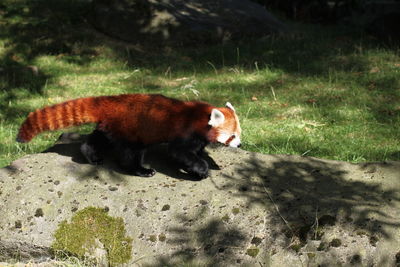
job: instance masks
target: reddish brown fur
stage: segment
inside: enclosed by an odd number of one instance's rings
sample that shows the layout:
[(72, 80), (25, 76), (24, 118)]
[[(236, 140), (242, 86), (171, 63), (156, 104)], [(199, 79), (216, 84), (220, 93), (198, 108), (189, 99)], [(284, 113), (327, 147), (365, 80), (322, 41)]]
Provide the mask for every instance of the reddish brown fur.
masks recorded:
[[(195, 133), (199, 134), (207, 138), (209, 142), (214, 142), (218, 133), (218, 128), (212, 129), (208, 124), (211, 112), (214, 107), (206, 103), (200, 102), (185, 102), (158, 95), (132, 94), (124, 95), (80, 98), (44, 108), (31, 112), (20, 128), (17, 140), (21, 142), (28, 142), (38, 134), (44, 131), (54, 130), (87, 123), (98, 123), (99, 129), (105, 131), (114, 138), (120, 138), (132, 142), (140, 142), (144, 144), (150, 144), (169, 141), (177, 137), (185, 137)], [(236, 115), (228, 108), (217, 108), (228, 118)], [(223, 126), (235, 129), (236, 120), (229, 120), (228, 124)]]
[(93, 112), (93, 98), (83, 98), (69, 101), (40, 109), (30, 113), (23, 124), (21, 126), (18, 135), (17, 140), (21, 142), (28, 142), (38, 134), (45, 131), (54, 130), (76, 125), (93, 122), (97, 122), (96, 116)]

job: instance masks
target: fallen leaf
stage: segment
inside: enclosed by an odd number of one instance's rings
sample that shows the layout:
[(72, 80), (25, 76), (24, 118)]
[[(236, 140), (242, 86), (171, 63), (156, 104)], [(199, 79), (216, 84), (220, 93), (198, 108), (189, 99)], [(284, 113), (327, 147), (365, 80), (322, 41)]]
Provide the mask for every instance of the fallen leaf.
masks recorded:
[(369, 72), (370, 73), (376, 73), (380, 72), (380, 69), (377, 67), (372, 68)]

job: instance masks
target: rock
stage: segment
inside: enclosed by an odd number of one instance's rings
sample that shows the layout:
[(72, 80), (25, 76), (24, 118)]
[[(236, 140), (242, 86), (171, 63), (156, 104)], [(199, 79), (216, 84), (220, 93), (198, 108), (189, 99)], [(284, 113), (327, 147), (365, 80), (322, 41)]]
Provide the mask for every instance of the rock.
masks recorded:
[[(0, 241), (0, 262), (7, 260), (15, 261), (17, 259), (29, 260), (33, 257), (38, 261), (47, 261), (51, 259), (52, 255), (51, 251), (48, 246), (46, 247), (34, 245), (30, 242), (25, 242), (18, 240), (4, 240), (2, 235)], [(4, 266), (1, 263), (0, 266)]]
[(333, 247), (340, 247), (342, 244), (340, 239), (336, 238), (334, 239), (330, 242), (330, 246)]
[(108, 35), (127, 41), (135, 43), (147, 42), (156, 45), (172, 44), (179, 45), (184, 44), (219, 43), (223, 41), (265, 36), (274, 33), (285, 31), (287, 27), (268, 12), (260, 5), (249, 0), (192, 0), (188, 1), (176, 0), (161, 1), (157, 0), (127, 0), (115, 1), (95, 0), (92, 5), (91, 20), (95, 27)]
[[(104, 264), (111, 262), (104, 251), (111, 251), (109, 244), (119, 240), (120, 249), (128, 253), (127, 265), (156, 266), (181, 265), (185, 263), (192, 265), (229, 266), (239, 265), (248, 266), (293, 266), (312, 265), (337, 266), (352, 263), (367, 266), (395, 265), (399, 258), (400, 237), (398, 231), (400, 224), (400, 162), (371, 163), (357, 164), (306, 157), (282, 155), (266, 155), (247, 152), (239, 149), (208, 147), (209, 162), (219, 166), (212, 168), (210, 178), (195, 182), (187, 174), (179, 172), (167, 156), (165, 146), (154, 147), (146, 156), (145, 161), (158, 170), (154, 177), (142, 178), (128, 175), (117, 168), (111, 157), (101, 166), (93, 166), (85, 163), (79, 152), (79, 144), (64, 141), (43, 153), (26, 156), (0, 170), (0, 233), (0, 262), (15, 260), (17, 250), (20, 261), (41, 262), (49, 260), (53, 255), (52, 247), (63, 247), (62, 233), (66, 232), (78, 238), (73, 229), (78, 217), (90, 227), (80, 235), (97, 232), (99, 236), (88, 236), (95, 241), (95, 245), (79, 241), (91, 250), (84, 251), (85, 255), (90, 254)], [(107, 223), (96, 223), (96, 216), (82, 217), (87, 210), (100, 214)], [(123, 237), (110, 240), (103, 225), (109, 225), (117, 235)], [(341, 241), (339, 246), (331, 241), (336, 239)], [(114, 186), (119, 190), (109, 190)], [(67, 246), (66, 250), (75, 251)]]

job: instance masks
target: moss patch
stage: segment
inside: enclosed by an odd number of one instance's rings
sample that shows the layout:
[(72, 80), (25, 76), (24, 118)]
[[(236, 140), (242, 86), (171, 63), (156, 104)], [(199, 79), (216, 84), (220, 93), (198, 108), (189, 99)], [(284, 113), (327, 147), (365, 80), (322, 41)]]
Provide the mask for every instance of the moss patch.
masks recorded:
[(251, 246), (251, 247), (247, 249), (246, 254), (254, 258), (255, 257), (257, 256), (259, 252), (259, 248), (255, 247), (256, 246)]
[(83, 258), (96, 247), (96, 240), (100, 241), (107, 252), (107, 258), (110, 265), (114, 266), (119, 264), (128, 262), (131, 257), (132, 243), (132, 239), (126, 236), (123, 219), (109, 216), (104, 209), (92, 207), (88, 207), (76, 213), (72, 218), (70, 224), (66, 221), (61, 222), (57, 230), (54, 235), (55, 239), (51, 247), (56, 251), (61, 251), (78, 256)]
[(235, 215), (239, 213), (240, 211), (240, 209), (236, 207), (232, 209), (232, 213)]
[(162, 211), (166, 211), (170, 209), (170, 205), (167, 204), (162, 207)]
[(229, 217), (227, 213), (226, 215), (225, 215), (220, 219), (225, 222), (229, 221), (230, 218)]
[(164, 233), (160, 233), (162, 234), (159, 234), (158, 239), (159, 237), (159, 241), (164, 242), (166, 241), (166, 235)]
[(154, 242), (158, 241), (157, 240), (157, 236), (155, 235), (150, 235), (149, 237), (149, 241)]

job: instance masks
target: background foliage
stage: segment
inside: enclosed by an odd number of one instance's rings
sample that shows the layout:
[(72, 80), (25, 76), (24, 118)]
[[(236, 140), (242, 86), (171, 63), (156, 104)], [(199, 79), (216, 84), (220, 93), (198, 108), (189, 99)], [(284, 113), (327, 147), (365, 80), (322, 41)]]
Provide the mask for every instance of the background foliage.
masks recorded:
[[(214, 45), (202, 45), (183, 48), (169, 47), (156, 48), (149, 44), (131, 44), (110, 38), (96, 31), (89, 22), (87, 14), (91, 7), (89, 2), (81, 0), (65, 1), (47, 1), (5, 0), (0, 5), (0, 165), (4, 166), (13, 160), (27, 153), (39, 152), (52, 145), (60, 132), (42, 134), (27, 145), (15, 143), (15, 137), (19, 126), (29, 112), (44, 106), (83, 96), (141, 92), (162, 94), (183, 99), (199, 99), (221, 106), (227, 101), (231, 101), (239, 112), (243, 130), (244, 149), (265, 153), (280, 153), (297, 154), (356, 162), (400, 159), (399, 129), (400, 107), (400, 61), (398, 45), (394, 42), (383, 42), (360, 27), (350, 27), (337, 23), (328, 25), (287, 22), (292, 31), (282, 36), (272, 36), (256, 40)], [(85, 132), (90, 131), (91, 127), (83, 127), (78, 130)]]

